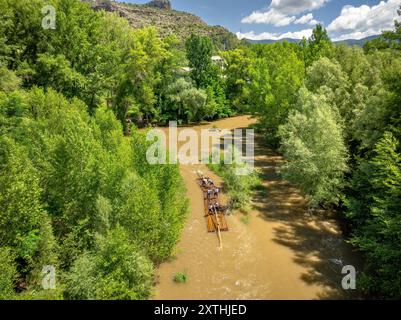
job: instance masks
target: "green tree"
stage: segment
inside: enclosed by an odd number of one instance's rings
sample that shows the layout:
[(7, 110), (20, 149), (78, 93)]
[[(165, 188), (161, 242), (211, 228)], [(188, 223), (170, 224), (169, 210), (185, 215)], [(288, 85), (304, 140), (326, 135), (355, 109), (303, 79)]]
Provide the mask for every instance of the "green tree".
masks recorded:
[(245, 47), (230, 51), (224, 52), (223, 56), (226, 62), (226, 67), (224, 71), (226, 86), (227, 98), (237, 111), (245, 111), (249, 109), (251, 103), (250, 98), (249, 82), (251, 81), (253, 73), (254, 73), (252, 68), (255, 58), (253, 52)]
[(174, 34), (164, 39), (164, 44), (166, 51), (166, 55), (160, 62), (156, 68), (161, 77), (160, 81), (156, 84), (155, 93), (157, 101), (158, 117), (158, 121), (164, 123), (171, 119), (173, 119), (176, 114), (176, 110), (175, 106), (169, 103), (170, 86), (181, 78), (182, 69), (186, 64), (186, 52), (180, 47), (181, 43)]
[(7, 68), (0, 66), (0, 92), (2, 91), (6, 93), (8, 93), (16, 90), (19, 88), (21, 81), (16, 75), (13, 71), (7, 69)]
[(320, 24), (317, 24), (313, 31), (312, 36), (308, 40), (301, 43), (304, 48), (304, 55), (305, 65), (308, 66), (312, 65), (313, 63), (323, 57), (330, 57), (332, 53), (333, 46), (326, 29)]
[(303, 193), (310, 196), (310, 202), (312, 206), (323, 204), (337, 204), (341, 196), (341, 190), (344, 185), (344, 174), (347, 169), (347, 151), (343, 140), (342, 127), (337, 122), (337, 117), (331, 106), (327, 102), (324, 96), (315, 95), (302, 88), (300, 95), (297, 109), (290, 112), (287, 122), (279, 128), (279, 135), (281, 139), (281, 148), (288, 162), (283, 167), (284, 176), (290, 181), (299, 185)]
[(265, 136), (267, 141), (274, 146), (278, 145), (277, 131), (279, 126), (285, 122), (289, 112), (295, 103), (297, 98), (298, 92), (303, 82), (305, 72), (303, 62), (299, 58), (295, 47), (287, 43), (278, 43), (273, 45), (264, 46), (260, 48), (258, 54), (259, 58), (255, 60), (252, 69), (252, 73), (251, 80), (249, 84), (250, 105), (250, 109), (259, 119), (259, 126)]
[(59, 92), (61, 92), (67, 97), (73, 97), (80, 96), (80, 92), (85, 86), (85, 78), (79, 73), (72, 69), (69, 61), (63, 55), (51, 56), (47, 54), (40, 54), (38, 57), (34, 79), (35, 84), (46, 89), (50, 87)]
[(212, 63), (213, 45), (211, 41), (208, 37), (204, 37), (192, 34), (186, 41), (187, 58), (189, 62), (189, 66), (192, 70), (191, 71), (191, 76), (195, 83), (198, 88), (206, 88), (217, 76), (217, 72), (215, 67)]
[(94, 253), (84, 254), (76, 260), (70, 271), (66, 277), (67, 286), (66, 291), (67, 297), (71, 299), (91, 299), (114, 300), (136, 300), (149, 298), (151, 291), (153, 272), (152, 264), (128, 238), (122, 228), (113, 229), (106, 237), (99, 237), (96, 244), (96, 250)]
[[(168, 88), (168, 98), (171, 102), (170, 110), (176, 110), (178, 119), (186, 119), (188, 123), (191, 122), (197, 122), (207, 118), (211, 119), (215, 115), (217, 107), (207, 100), (208, 98), (207, 92), (201, 89), (197, 89), (189, 82), (183, 78), (179, 78), (175, 83), (171, 84)], [(214, 91), (210, 87), (209, 94), (211, 99), (215, 99), (213, 95)]]
[(125, 71), (117, 92), (115, 104), (116, 114), (125, 127), (126, 123), (126, 116), (130, 109), (138, 110), (137, 115), (144, 116), (148, 123), (157, 116), (158, 110), (154, 109), (157, 101), (155, 93), (156, 87), (161, 82), (161, 76), (158, 68), (168, 53), (164, 44), (159, 37), (155, 28), (147, 28), (145, 29), (137, 30), (134, 35), (134, 44), (129, 55), (129, 59), (126, 65)]
[(15, 294), (14, 289), (14, 282), (17, 276), (17, 267), (15, 262), (15, 258), (10, 248), (4, 247), (0, 247), (0, 300), (12, 299)]
[(2, 35), (0, 39), (0, 60), (6, 60), (10, 69), (15, 70), (22, 61), (26, 61), (30, 64), (36, 61), (37, 54), (48, 48), (48, 41), (51, 33), (42, 28), (42, 21), (43, 17), (41, 9), (49, 3), (42, 0), (23, 0), (19, 1), (1, 0), (0, 3), (0, 30)]
[(191, 82), (184, 78), (180, 78), (168, 86), (166, 96), (169, 101), (169, 107), (167, 111), (171, 112), (173, 111), (177, 117), (179, 119), (183, 117), (185, 110), (184, 102), (185, 92), (193, 87)]
[(98, 281), (96, 273), (96, 266), (94, 256), (88, 253), (84, 253), (76, 259), (70, 269), (68, 273), (66, 273), (64, 277), (65, 287), (65, 291), (64, 293), (66, 298), (72, 300), (96, 300), (96, 288), (98, 284)]
[(49, 220), (41, 202), (41, 191), (38, 174), (27, 156), (27, 150), (8, 137), (2, 137), (0, 141), (0, 185), (1, 187), (0, 198), (1, 217), (0, 222), (0, 241), (1, 245), (10, 247), (15, 253), (16, 257), (20, 262), (20, 269), (25, 275), (29, 273), (34, 273), (43, 267), (42, 263), (55, 264), (55, 244)]
[(348, 216), (354, 224), (354, 232), (351, 242), (363, 252), (367, 259), (362, 282), (364, 289), (380, 296), (399, 298), (401, 291), (401, 277), (398, 266), (401, 251), (399, 237), (401, 227), (400, 223), (401, 201), (401, 156), (398, 151), (399, 143), (390, 132), (386, 132), (382, 138), (375, 147), (372, 158), (361, 162), (359, 167), (353, 178), (354, 196), (350, 198)]
[(201, 120), (205, 117), (207, 113), (207, 109), (204, 107), (207, 107), (207, 94), (203, 90), (192, 88), (184, 91), (183, 101), (185, 112), (187, 115), (188, 122), (196, 122)]
[[(187, 210), (187, 204), (178, 166), (150, 166), (146, 160), (147, 141), (144, 134), (134, 129), (131, 137), (124, 137), (123, 133), (126, 117), (134, 113), (152, 120), (160, 118), (160, 113), (168, 104), (167, 89), (179, 76), (183, 52), (177, 53), (178, 43), (172, 38), (161, 40), (154, 28), (134, 31), (124, 19), (115, 14), (91, 11), (90, 4), (75, 0), (50, 1), (57, 11), (57, 31), (43, 29), (41, 8), (48, 3), (43, 0), (19, 1), (0, 0), (0, 58), (1, 64), (0, 87), (0, 258), (4, 277), (0, 277), (1, 295), (9, 295), (14, 285), (14, 265), (18, 273), (18, 282), (26, 284), (24, 292), (14, 296), (18, 299), (59, 299), (63, 296), (76, 299), (144, 299), (150, 297), (153, 275), (153, 263), (159, 263), (169, 257), (180, 236)], [(214, 79), (205, 91), (191, 86), (177, 90), (176, 94), (182, 94), (182, 114), (192, 122), (213, 117), (223, 104), (224, 90), (221, 79)], [(60, 277), (58, 289), (46, 292), (40, 288), (42, 267), (49, 264), (56, 266)]]
[(307, 74), (305, 80), (305, 84), (308, 90), (314, 93), (324, 94), (328, 100), (331, 106), (335, 108), (334, 112), (338, 112), (342, 115), (338, 119), (338, 121), (345, 122), (347, 129), (354, 117), (354, 105), (351, 104), (351, 90), (348, 76), (342, 69), (339, 63), (324, 57), (313, 63), (307, 70)]

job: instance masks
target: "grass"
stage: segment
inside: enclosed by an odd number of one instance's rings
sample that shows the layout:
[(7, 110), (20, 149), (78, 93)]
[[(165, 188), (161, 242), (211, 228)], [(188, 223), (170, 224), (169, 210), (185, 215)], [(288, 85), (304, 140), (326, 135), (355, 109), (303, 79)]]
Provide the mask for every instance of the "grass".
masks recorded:
[(187, 275), (185, 273), (181, 272), (178, 272), (174, 275), (173, 280), (174, 282), (179, 283), (186, 283), (188, 279)]

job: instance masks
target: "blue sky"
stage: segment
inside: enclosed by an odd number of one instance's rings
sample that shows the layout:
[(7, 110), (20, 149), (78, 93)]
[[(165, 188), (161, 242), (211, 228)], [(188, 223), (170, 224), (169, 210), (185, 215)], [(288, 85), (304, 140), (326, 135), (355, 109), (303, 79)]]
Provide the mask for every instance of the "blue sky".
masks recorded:
[[(222, 25), (239, 36), (254, 39), (266, 39), (295, 38), (309, 37), (313, 28), (316, 23), (322, 23), (327, 29), (334, 40), (351, 39), (358, 39), (379, 33), (383, 30), (393, 29), (393, 20), (397, 17), (397, 8), (401, 4), (401, 0), (279, 0), (170, 0), (174, 9), (193, 13), (203, 18), (210, 25)], [(145, 3), (149, 0), (125, 0), (125, 2), (140, 3)]]

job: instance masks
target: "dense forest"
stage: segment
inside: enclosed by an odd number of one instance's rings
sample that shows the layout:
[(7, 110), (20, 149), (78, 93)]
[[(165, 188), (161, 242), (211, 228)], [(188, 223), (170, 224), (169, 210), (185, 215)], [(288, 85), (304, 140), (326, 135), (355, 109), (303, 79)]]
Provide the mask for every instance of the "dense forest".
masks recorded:
[[(361, 48), (332, 44), (323, 26), (316, 27), (311, 38), (296, 44), (287, 43), (240, 45), (235, 49), (219, 52), (209, 38), (193, 34), (183, 44), (174, 36), (161, 38), (155, 28), (134, 29), (116, 13), (91, 10), (89, 4), (74, 0), (0, 0), (0, 299), (148, 299), (152, 294), (155, 267), (170, 256), (179, 238), (188, 208), (178, 165), (148, 165), (145, 155), (148, 143), (136, 126), (166, 124), (170, 119), (183, 123), (196, 123), (246, 113), (254, 115), (258, 120), (257, 127), (267, 143), (281, 152), (287, 160), (282, 169), (284, 177), (299, 187), (313, 208), (332, 208), (349, 224), (349, 240), (364, 256), (365, 266), (358, 283), (365, 293), (378, 298), (401, 298), (401, 86), (401, 24), (395, 21), (395, 28)], [(56, 265), (58, 284), (56, 290), (41, 290), (41, 274), (43, 265)], [(56, 8), (56, 29), (43, 28), (43, 8), (50, 3)], [(213, 54), (224, 58), (224, 66), (212, 61)]]

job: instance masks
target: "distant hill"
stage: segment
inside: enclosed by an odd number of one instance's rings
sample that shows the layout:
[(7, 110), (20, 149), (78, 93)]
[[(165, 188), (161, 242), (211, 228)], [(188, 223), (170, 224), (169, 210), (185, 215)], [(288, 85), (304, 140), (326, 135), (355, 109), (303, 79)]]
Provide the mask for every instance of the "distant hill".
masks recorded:
[(186, 12), (177, 11), (172, 8), (169, 0), (155, 0), (143, 5), (111, 1), (109, 0), (81, 0), (83, 1), (90, 2), (94, 10), (103, 10), (111, 12), (118, 12), (123, 17), (127, 19), (132, 27), (137, 28), (141, 28), (149, 26), (155, 26), (159, 31), (162, 37), (165, 37), (172, 34), (176, 35), (181, 40), (186, 40), (192, 34), (196, 34), (206, 36), (211, 38), (218, 49), (229, 49), (235, 47), (239, 42), (236, 36), (221, 26), (210, 26), (197, 16)]
[(334, 42), (337, 44), (346, 44), (350, 46), (358, 46), (363, 47), (366, 42), (371, 41), (380, 37), (380, 35), (375, 35), (368, 37), (358, 40), (354, 39), (350, 39), (341, 41)]
[(299, 39), (283, 38), (284, 39), (276, 40), (272, 40), (268, 39), (264, 40), (255, 40), (245, 39), (247, 42), (257, 44), (270, 44), (278, 42), (282, 42), (297, 43), (301, 41)]
[[(379, 35), (375, 35), (368, 37), (359, 40), (353, 39), (349, 39), (340, 41), (336, 41), (333, 43), (338, 44), (345, 44), (351, 46), (358, 46), (363, 47), (363, 45), (367, 42), (375, 39), (379, 37)], [(246, 39), (247, 42), (252, 43), (269, 44), (279, 42), (284, 42), (286, 41), (290, 43), (297, 43), (301, 41), (302, 40), (297, 39), (285, 38), (284, 39), (276, 40), (254, 40)]]

